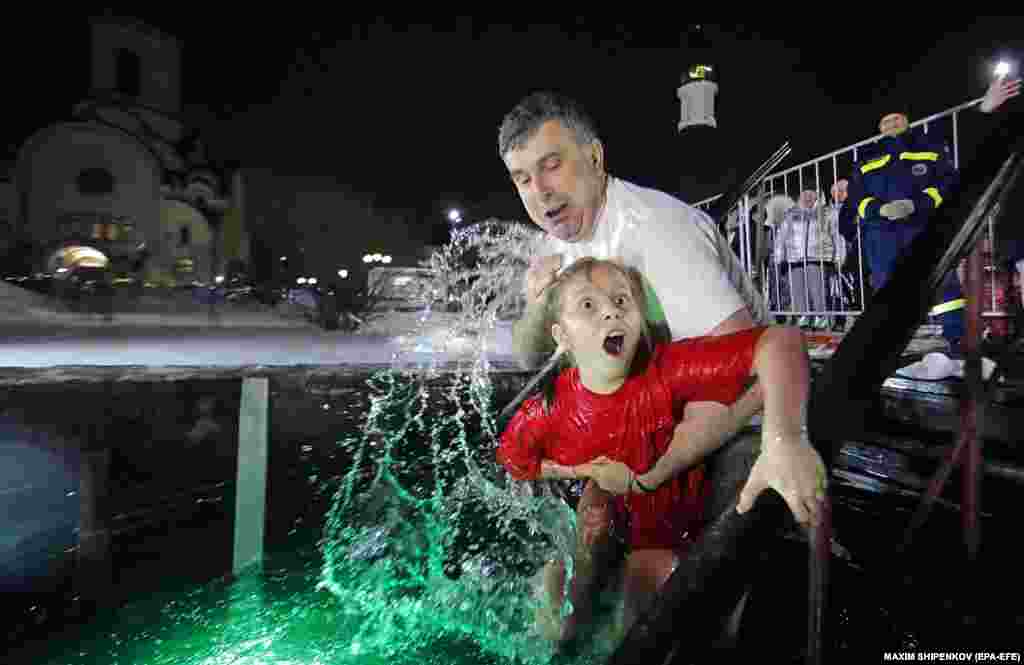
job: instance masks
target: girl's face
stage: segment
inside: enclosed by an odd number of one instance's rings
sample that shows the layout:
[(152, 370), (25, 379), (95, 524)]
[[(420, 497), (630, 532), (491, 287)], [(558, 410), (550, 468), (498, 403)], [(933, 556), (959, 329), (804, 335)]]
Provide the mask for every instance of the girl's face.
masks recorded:
[(584, 385), (595, 392), (612, 392), (621, 386), (628, 374), (644, 331), (645, 322), (639, 304), (634, 297), (630, 281), (622, 271), (604, 264), (597, 264), (590, 270), (589, 279), (586, 271), (581, 271), (563, 286), (559, 322), (552, 325), (552, 334), (556, 342), (571, 352), (580, 372)]

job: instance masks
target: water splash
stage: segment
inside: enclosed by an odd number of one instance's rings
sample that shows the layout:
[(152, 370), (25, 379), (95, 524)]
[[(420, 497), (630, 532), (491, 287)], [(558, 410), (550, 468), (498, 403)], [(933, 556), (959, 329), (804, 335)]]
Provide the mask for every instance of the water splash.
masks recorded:
[[(545, 485), (514, 482), (493, 460), (498, 437), (488, 344), (499, 317), (519, 304), (521, 281), (536, 238), (522, 226), (490, 222), (462, 231), (428, 262), (438, 282), (424, 292), (457, 293), (461, 308), (450, 336), (475, 340), (470, 353), (420, 355), (416, 338), (395, 354), (391, 369), (370, 379), (371, 403), (361, 435), (344, 441), (351, 463), (326, 520), (322, 545), (324, 561), (320, 584), (363, 620), (353, 640), (361, 652), (390, 658), (402, 653), (429, 652), (434, 644), (452, 640), (464, 643), (501, 662), (550, 662), (553, 645), (539, 638), (534, 617), (541, 603), (538, 578), (544, 562), (560, 558), (571, 572), (575, 538), (575, 513)], [(425, 297), (424, 327), (430, 316), (431, 297)], [(431, 390), (441, 377), (445, 369), (444, 389)]]
[[(546, 485), (514, 482), (494, 463), (498, 429), (494, 379), (487, 351), (489, 333), (505, 308), (514, 309), (532, 238), (521, 228), (486, 223), (456, 235), (451, 244), (430, 260), (440, 281), (457, 292), (462, 306), (458, 325), (475, 332), (473, 349), (456, 357), (417, 353), (414, 343), (395, 356), (393, 367), (368, 379), (369, 404), (361, 430), (340, 441), (338, 458), (348, 460), (340, 483), (325, 490), (334, 497), (317, 544), (269, 555), (261, 571), (135, 602), (97, 624), (95, 635), (59, 646), (62, 654), (46, 661), (47, 665), (89, 665), (106, 664), (173, 665), (482, 664), (531, 664), (552, 662), (553, 646), (541, 638), (534, 617), (540, 604), (538, 574), (545, 562), (560, 558), (571, 571), (575, 537), (575, 512)], [(572, 663), (601, 663), (614, 645), (596, 639), (572, 659)], [(315, 469), (309, 482), (324, 490), (330, 470)]]

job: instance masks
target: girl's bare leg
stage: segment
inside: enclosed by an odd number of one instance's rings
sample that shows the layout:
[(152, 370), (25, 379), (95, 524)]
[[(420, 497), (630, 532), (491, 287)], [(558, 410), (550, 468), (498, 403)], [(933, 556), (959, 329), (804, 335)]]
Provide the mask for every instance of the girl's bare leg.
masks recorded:
[(576, 636), (579, 625), (588, 623), (593, 612), (592, 593), (601, 573), (606, 572), (611, 565), (615, 551), (611, 534), (612, 508), (611, 504), (612, 496), (599, 488), (596, 483), (589, 481), (577, 506), (577, 546), (574, 575), (570, 588), (570, 599), (573, 612), (562, 622), (558, 621), (563, 601), (564, 577), (565, 572), (562, 562), (550, 562), (544, 569), (544, 586), (548, 607), (537, 616), (544, 635), (554, 635), (553, 623), (559, 627), (554, 639), (565, 643)]

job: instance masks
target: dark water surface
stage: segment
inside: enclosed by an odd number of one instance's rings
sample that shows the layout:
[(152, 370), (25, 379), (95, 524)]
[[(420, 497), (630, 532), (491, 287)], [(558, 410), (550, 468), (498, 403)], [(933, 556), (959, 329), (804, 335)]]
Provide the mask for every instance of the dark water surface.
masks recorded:
[[(3, 515), (7, 534), (1, 553), (8, 662), (41, 663), (305, 664), (310, 663), (512, 663), (493, 645), (480, 645), (460, 632), (399, 652), (366, 640), (367, 629), (354, 601), (318, 587), (323, 559), (317, 546), (333, 497), (352, 461), (351, 448), (338, 444), (358, 431), (372, 405), (363, 375), (298, 372), (272, 376), (265, 563), (263, 573), (228, 579), (231, 558), (240, 382), (236, 380), (55, 384), (2, 388)], [(1019, 486), (989, 476), (982, 486), (982, 551), (977, 566), (966, 562), (959, 512), (947, 505), (937, 506), (902, 558), (895, 552), (935, 463), (869, 445), (846, 445), (836, 457), (833, 481), (833, 525), (840, 548), (832, 559), (826, 640), (829, 662), (881, 662), (884, 651), (1020, 650), (1024, 626), (1017, 543)], [(806, 631), (807, 547), (791, 529), (766, 546), (740, 634), (740, 655), (764, 662), (800, 662)], [(98, 504), (110, 533), (109, 584), (95, 602), (82, 589), (82, 570), (76, 562), (80, 516), (77, 493), (82, 452), (109, 449), (109, 488)], [(495, 403), (500, 409), (526, 379), (521, 374), (495, 374)], [(428, 384), (434, 419), (445, 413), (443, 375)], [(959, 471), (942, 498), (960, 503)], [(424, 615), (406, 615), (406, 631), (420, 630)], [(494, 641), (516, 642), (517, 635), (494, 635)]]

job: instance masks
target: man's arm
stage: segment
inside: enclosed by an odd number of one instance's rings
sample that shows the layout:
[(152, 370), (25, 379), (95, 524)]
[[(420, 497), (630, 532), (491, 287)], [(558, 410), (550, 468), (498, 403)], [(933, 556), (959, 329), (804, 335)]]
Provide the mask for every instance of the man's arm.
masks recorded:
[(774, 327), (766, 330), (758, 340), (753, 363), (753, 371), (765, 387), (764, 400), (764, 430), (772, 432), (801, 432), (806, 418), (805, 407), (809, 396), (810, 374), (809, 362), (805, 347), (805, 341), (799, 329), (790, 327)]
[(686, 407), (684, 418), (675, 428), (673, 438), (665, 453), (648, 472), (637, 477), (641, 484), (648, 488), (657, 487), (684, 471), (700, 463), (738, 433), (763, 406), (764, 402), (760, 383), (755, 383), (731, 406), (710, 402), (692, 403)]
[(513, 350), (525, 370), (538, 369), (545, 359), (556, 348), (550, 330), (545, 330), (546, 306), (545, 292), (548, 286), (553, 282), (562, 263), (562, 258), (559, 254), (534, 258), (525, 274), (524, 287), (526, 306), (524, 314), (513, 326)]
[(772, 488), (783, 497), (798, 522), (804, 525), (814, 525), (820, 521), (827, 482), (826, 470), (822, 458), (810, 443), (806, 428), (806, 407), (809, 395), (810, 369), (804, 339), (798, 328), (774, 328), (768, 330), (758, 341), (753, 369), (765, 387), (765, 407), (761, 452), (741, 493), (737, 508), (740, 513), (747, 512), (764, 489)]
[(537, 300), (530, 302), (529, 299), (524, 314), (513, 326), (512, 337), (513, 350), (524, 369), (531, 370), (539, 368), (555, 347), (550, 331), (546, 330), (544, 325), (546, 316), (543, 300)]
[(945, 145), (935, 145), (936, 159), (930, 171), (930, 177), (926, 187), (912, 196), (915, 211), (933, 211), (942, 205), (943, 200), (949, 196), (951, 190), (957, 186), (958, 174)]
[[(876, 197), (868, 195), (864, 187), (863, 170), (866, 166), (863, 161), (854, 163), (852, 171), (848, 180), (848, 197), (844, 205), (840, 220), (840, 231), (850, 240), (856, 237), (856, 226), (865, 219), (877, 216), (882, 205), (887, 202)], [(870, 164), (870, 160), (866, 163)]]

